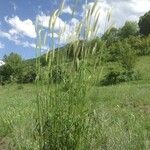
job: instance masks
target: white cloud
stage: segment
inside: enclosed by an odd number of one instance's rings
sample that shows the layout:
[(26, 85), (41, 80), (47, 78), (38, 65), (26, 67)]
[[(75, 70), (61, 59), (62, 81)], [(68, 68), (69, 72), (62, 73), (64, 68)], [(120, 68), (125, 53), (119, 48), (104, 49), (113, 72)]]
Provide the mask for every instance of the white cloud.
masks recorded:
[(10, 35), (17, 35), (18, 33), (18, 31), (12, 28), (12, 29), (9, 30)]
[[(51, 16), (48, 16), (43, 13), (40, 13), (42, 14), (37, 16), (38, 20), (38, 23), (42, 26), (46, 28), (50, 27), (49, 26), (49, 22), (51, 18)], [(57, 17), (55, 21), (54, 30), (60, 30), (60, 29), (65, 27), (66, 24), (65, 23), (60, 17)], [(54, 20), (54, 18), (51, 19)]]
[(77, 33), (77, 29), (79, 26), (79, 20), (75, 19), (77, 18), (72, 18), (68, 23), (66, 27), (62, 32), (59, 37), (60, 43), (58, 44), (62, 45), (72, 42), (78, 40), (79, 36), (78, 31)]
[(79, 20), (75, 18), (72, 18), (70, 22), (69, 22), (71, 26), (75, 26), (75, 25), (79, 24)]
[(108, 29), (113, 22), (113, 19), (109, 20), (108, 19), (108, 15), (111, 11), (111, 6), (105, 1), (98, 1), (97, 3), (91, 2), (86, 5), (83, 5), (83, 11), (82, 16), (83, 20), (86, 20), (84, 24), (84, 28), (85, 28), (88, 35), (87, 38), (90, 39), (88, 38), (93, 38), (98, 35), (101, 34)]
[(33, 22), (29, 19), (25, 20), (22, 21), (18, 16), (16, 16), (11, 18), (5, 17), (5, 21), (11, 26), (10, 30), (7, 31), (9, 32), (5, 32), (0, 30), (0, 37), (2, 37), (8, 39), (10, 41), (14, 42), (15, 44), (23, 47), (34, 48), (36, 47), (34, 43), (29, 42), (25, 40), (24, 41), (24, 37), (32, 38), (32, 39), (36, 38), (36, 34), (35, 29)]
[(8, 33), (0, 30), (0, 37), (8, 39), (10, 41), (12, 41), (17, 45), (21, 42), (19, 41), (17, 36), (12, 36)]
[[(78, 26), (79, 22), (79, 20), (75, 18), (73, 18), (69, 21), (66, 22), (62, 20), (59, 16), (55, 18), (55, 16), (49, 16), (45, 14), (42, 12), (41, 14), (37, 16), (38, 23), (41, 27), (42, 26), (47, 29), (49, 28), (49, 24), (50, 18), (54, 24), (53, 35), (53, 36), (55, 39), (56, 45), (61, 45), (71, 42), (74, 38), (75, 40), (75, 36), (78, 36), (75, 33), (76, 27)], [(52, 38), (52, 32), (48, 34), (48, 37)], [(55, 24), (54, 22), (55, 19)], [(52, 17), (54, 18), (51, 18)]]
[[(124, 24), (127, 20), (134, 21), (139, 21), (139, 17), (143, 15), (148, 11), (150, 10), (150, 0), (115, 0), (107, 0), (101, 1), (103, 0), (98, 0), (95, 8), (96, 12), (95, 10), (96, 13), (100, 13), (100, 17), (98, 22), (99, 22), (101, 30), (101, 32), (104, 32), (105, 28), (107, 28), (107, 26), (110, 26), (106, 23), (107, 19), (107, 14), (110, 9), (111, 11), (111, 21), (112, 25), (114, 22), (116, 27), (120, 27), (124, 25)], [(94, 2), (90, 2), (89, 4), (88, 2), (87, 8), (84, 4), (83, 7), (83, 12), (86, 10), (84, 9), (89, 9), (94, 6)], [(91, 17), (91, 19), (93, 22), (93, 18), (95, 17)], [(84, 13), (82, 13), (82, 17), (84, 14)]]
[(20, 45), (24, 47), (31, 48), (36, 48), (36, 45), (33, 43), (31, 43), (27, 41), (24, 42), (23, 40), (21, 43), (20, 41)]
[(0, 42), (0, 49), (2, 49), (6, 46), (5, 45)]
[(25, 47), (35, 48), (35, 44), (31, 43), (30, 42), (21, 40), (21, 38), (16, 34), (14, 30), (9, 30), (9, 32), (8, 33), (0, 30), (0, 37), (8, 39), (8, 40), (13, 42), (17, 45), (19, 45)]
[(34, 25), (32, 21), (29, 19), (21, 21), (23, 20), (19, 20), (21, 19), (17, 16), (10, 18), (5, 17), (5, 21), (12, 27), (13, 32), (15, 32), (15, 34), (23, 35), (31, 38), (36, 38), (36, 34)]
[(71, 10), (70, 6), (68, 6), (64, 8), (62, 12), (68, 14), (72, 14), (72, 8)]
[(133, 11), (137, 13), (142, 13), (142, 14), (150, 10), (150, 0), (131, 0), (130, 5)]
[(115, 1), (111, 0), (107, 0), (108, 4), (113, 8), (113, 12), (112, 16), (115, 20), (117, 28), (118, 27), (119, 27), (123, 25), (124, 25), (125, 21), (130, 20), (139, 22), (137, 21), (139, 21), (139, 17), (143, 15), (145, 15), (143, 14), (150, 10), (150, 0), (128, 0), (124, 1), (120, 0)]
[(58, 34), (56, 33), (51, 34), (53, 33), (49, 33), (49, 35), (48, 35), (50, 38), (55, 37), (53, 38), (58, 38)]

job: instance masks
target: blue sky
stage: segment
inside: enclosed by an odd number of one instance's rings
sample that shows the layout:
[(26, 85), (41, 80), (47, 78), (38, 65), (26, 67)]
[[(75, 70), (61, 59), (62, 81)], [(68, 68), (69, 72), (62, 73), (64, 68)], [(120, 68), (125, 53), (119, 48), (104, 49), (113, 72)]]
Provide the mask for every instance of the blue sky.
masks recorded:
[[(61, 6), (62, 0), (0, 0), (0, 59), (2, 59), (5, 54), (9, 54), (11, 52), (19, 53), (24, 59), (35, 57), (35, 45), (37, 40), (37, 36), (35, 30), (35, 21), (37, 17), (38, 19), (39, 26), (46, 30), (48, 29), (49, 20), (52, 13)], [(101, 16), (99, 22), (102, 26), (98, 32), (103, 34), (104, 30), (103, 25), (104, 25), (108, 11), (112, 9), (112, 14), (111, 19), (115, 27), (120, 27), (124, 24), (126, 20), (138, 21), (139, 17), (150, 9), (150, 0), (97, 0), (98, 2), (96, 7), (99, 11)], [(57, 46), (58, 38), (58, 32), (61, 28), (65, 28), (64, 33), (59, 41), (63, 45), (70, 41), (70, 37), (68, 35), (74, 31), (72, 31), (82, 18), (84, 10), (88, 8), (92, 7), (94, 0), (87, 0), (87, 6), (85, 7), (85, 0), (78, 0), (78, 3), (75, 5), (75, 0), (66, 0), (62, 13), (56, 20), (56, 26), (54, 31), (55, 43)], [(42, 47), (44, 53), (51, 45), (51, 41), (49, 43)], [(75, 6), (76, 11), (75, 15), (72, 17), (72, 12)], [(48, 34), (49, 39), (50, 38), (51, 34)], [(93, 18), (90, 19), (93, 21)]]

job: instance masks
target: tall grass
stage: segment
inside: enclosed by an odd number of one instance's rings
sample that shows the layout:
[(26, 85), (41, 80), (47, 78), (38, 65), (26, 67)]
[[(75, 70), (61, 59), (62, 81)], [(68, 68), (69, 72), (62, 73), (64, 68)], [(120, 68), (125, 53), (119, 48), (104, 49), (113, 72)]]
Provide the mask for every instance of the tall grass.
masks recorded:
[[(97, 11), (95, 14), (96, 2), (91, 9), (85, 9), (85, 14), (83, 18), (80, 23), (76, 25), (75, 29), (71, 35), (69, 35), (68, 39), (71, 39), (72, 45), (69, 49), (73, 56), (68, 63), (68, 57), (66, 53), (61, 53), (59, 50), (55, 52), (54, 33), (54, 29), (56, 21), (60, 14), (63, 8), (64, 2), (61, 7), (53, 13), (50, 18), (49, 25), (49, 31), (52, 35), (52, 50), (47, 52), (46, 58), (45, 58), (48, 64), (44, 69), (40, 67), (40, 59), (37, 59), (37, 78), (36, 82), (37, 86), (37, 126), (37, 131), (36, 138), (39, 142), (39, 149), (47, 150), (51, 149), (53, 150), (62, 149), (66, 150), (75, 149), (93, 149), (96, 145), (96, 140), (94, 136), (96, 135), (95, 125), (93, 123), (93, 118), (94, 112), (92, 104), (89, 98), (87, 97), (88, 93), (92, 87), (89, 83), (94, 83), (93, 75), (96, 70), (95, 66), (89, 70), (88, 63), (88, 57), (94, 54), (94, 47), (91, 49), (86, 46), (86, 42), (96, 36), (99, 27), (98, 20), (100, 15)], [(46, 43), (42, 41), (41, 34), (42, 30), (37, 32), (39, 36), (38, 43), (38, 52), (40, 55), (40, 50), (42, 47), (41, 43)], [(94, 14), (96, 18), (91, 25), (91, 20), (91, 19)], [(59, 34), (59, 39), (64, 34), (62, 29)], [(83, 42), (80, 42), (81, 38)], [(61, 80), (58, 82), (56, 81)]]

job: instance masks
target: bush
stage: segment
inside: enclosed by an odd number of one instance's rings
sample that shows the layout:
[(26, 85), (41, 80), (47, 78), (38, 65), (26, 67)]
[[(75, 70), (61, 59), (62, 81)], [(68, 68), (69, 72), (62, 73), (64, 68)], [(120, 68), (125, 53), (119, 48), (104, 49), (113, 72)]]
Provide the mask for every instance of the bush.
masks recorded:
[(149, 55), (150, 53), (150, 36), (148, 37), (138, 37), (140, 36), (134, 37), (134, 36), (127, 39), (129, 44), (130, 44), (132, 48), (136, 50), (136, 54), (140, 56), (147, 55)]
[(150, 53), (150, 36), (148, 37), (142, 38), (142, 43), (141, 48), (139, 52), (139, 55), (149, 55)]
[(140, 75), (138, 71), (131, 70), (127, 70), (123, 68), (118, 65), (115, 64), (115, 65), (109, 68), (108, 67), (108, 71), (104, 77), (101, 81), (100, 84), (103, 85), (110, 85), (119, 84), (117, 83), (132, 81), (140, 79)]
[(32, 69), (32, 67), (29, 67), (26, 71), (22, 77), (22, 83), (33, 83), (35, 81), (36, 77), (36, 73), (35, 69)]
[(113, 44), (107, 49), (108, 53), (107, 57), (108, 55), (107, 61), (110, 62), (119, 62), (124, 68), (129, 70), (133, 68), (135, 64), (136, 60), (136, 53), (135, 49), (132, 48), (130, 44), (129, 44), (127, 40), (122, 40), (124, 41), (119, 41)]
[(118, 60), (121, 64), (122, 67), (128, 71), (134, 70), (133, 69), (135, 65), (137, 56), (136, 55), (135, 49), (132, 49), (131, 45), (127, 43), (126, 39), (125, 41), (124, 41), (118, 45), (119, 51), (120, 52), (119, 55), (119, 60)]
[(102, 40), (106, 42), (106, 44), (108, 47), (113, 43), (118, 42), (120, 39), (120, 29), (115, 28), (111, 28), (111, 29), (106, 31), (102, 37)]
[(32, 63), (27, 62), (29, 61), (24, 61), (22, 64), (23, 69), (22, 70), (21, 74), (17, 76), (19, 77), (18, 78), (16, 82), (19, 83), (33, 83), (35, 81), (36, 75), (36, 65)]
[(122, 68), (118, 65), (120, 64), (116, 64), (108, 68), (108, 70), (106, 74), (102, 80), (101, 80), (100, 84), (103, 85), (111, 85), (119, 83), (118, 82), (118, 78), (121, 72), (123, 72)]
[(138, 71), (134, 71), (133, 70), (129, 71), (125, 71), (121, 73), (120, 74), (117, 79), (118, 79), (118, 82), (127, 82), (137, 80), (141, 79), (140, 78), (140, 73)]
[(62, 66), (57, 66), (59, 65), (55, 66), (52, 70), (52, 71), (49, 75), (52, 82), (55, 83), (60, 83), (64, 80), (66, 76), (65, 71), (62, 71), (64, 70), (60, 67)]
[(101, 85), (110, 85), (117, 84), (118, 83), (117, 78), (119, 76), (119, 72), (118, 71), (116, 72), (111, 69), (110, 70), (108, 74), (106, 74), (106, 75), (102, 81), (101, 80)]

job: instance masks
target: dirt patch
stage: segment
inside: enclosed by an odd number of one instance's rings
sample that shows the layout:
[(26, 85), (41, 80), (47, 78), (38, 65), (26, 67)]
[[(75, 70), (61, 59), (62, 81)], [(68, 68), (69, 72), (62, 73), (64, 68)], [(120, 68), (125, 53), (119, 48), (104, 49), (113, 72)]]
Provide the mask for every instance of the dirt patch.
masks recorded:
[(1, 138), (0, 136), (0, 150), (9, 150), (10, 146), (10, 139), (8, 138)]
[(4, 139), (0, 138), (0, 150), (5, 150), (6, 148), (6, 143)]

